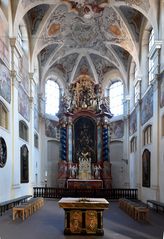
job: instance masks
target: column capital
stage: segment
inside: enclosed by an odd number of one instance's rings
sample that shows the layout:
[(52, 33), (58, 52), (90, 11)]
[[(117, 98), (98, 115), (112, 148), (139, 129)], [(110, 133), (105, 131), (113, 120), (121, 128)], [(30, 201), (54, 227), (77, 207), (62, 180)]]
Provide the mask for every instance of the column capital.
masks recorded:
[(16, 37), (12, 37), (11, 39), (10, 37), (10, 45), (11, 47), (15, 47), (16, 45)]

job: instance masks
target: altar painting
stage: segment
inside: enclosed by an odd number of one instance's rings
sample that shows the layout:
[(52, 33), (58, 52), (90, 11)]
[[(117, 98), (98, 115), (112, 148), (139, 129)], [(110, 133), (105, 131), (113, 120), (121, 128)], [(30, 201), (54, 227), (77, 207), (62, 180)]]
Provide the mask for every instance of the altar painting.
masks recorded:
[(87, 233), (96, 233), (98, 225), (97, 211), (95, 210), (87, 210), (86, 213), (86, 229)]
[(89, 160), (91, 157), (91, 161), (92, 163), (96, 162), (96, 125), (94, 121), (91, 118), (87, 117), (79, 117), (74, 124), (74, 154), (73, 161), (74, 163), (78, 163), (79, 162), (79, 158), (85, 158)]
[(9, 104), (11, 100), (11, 83), (9, 70), (7, 68), (1, 61), (0, 59), (0, 96), (2, 96)]
[(130, 114), (129, 123), (130, 121), (129, 125), (130, 123), (129, 128), (129, 134), (132, 135), (137, 131), (137, 116), (136, 109)]
[(30, 117), (30, 107), (29, 98), (27, 94), (24, 90), (22, 86), (19, 86), (18, 93), (18, 109), (20, 114), (28, 121), (29, 121)]
[(143, 98), (141, 108), (141, 113), (142, 111), (141, 118), (141, 124), (144, 125), (153, 115), (153, 88), (151, 87), (149, 91), (147, 93)]
[(122, 120), (118, 120), (120, 121), (113, 122), (110, 124), (111, 130), (111, 138), (114, 139), (122, 138), (124, 134), (124, 124)]
[(46, 118), (45, 125), (45, 133), (47, 137), (56, 138), (57, 138), (57, 122), (53, 120), (47, 119)]

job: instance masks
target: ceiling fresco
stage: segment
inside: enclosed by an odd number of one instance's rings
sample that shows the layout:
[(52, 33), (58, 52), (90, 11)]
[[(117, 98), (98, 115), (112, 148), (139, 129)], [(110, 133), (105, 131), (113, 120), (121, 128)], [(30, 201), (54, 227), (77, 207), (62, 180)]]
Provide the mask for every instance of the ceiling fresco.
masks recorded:
[(100, 82), (104, 80), (104, 75), (112, 69), (116, 69), (120, 72), (128, 74), (129, 68), (129, 61), (133, 58), (136, 63), (138, 62), (138, 49), (142, 23), (146, 20), (143, 12), (148, 12), (150, 8), (149, 0), (63, 0), (58, 0), (54, 1), (50, 0), (21, 0), (19, 5), (24, 13), (24, 21), (30, 22), (31, 36), (37, 33), (37, 37), (32, 37), (32, 51), (33, 57), (38, 58), (40, 66), (43, 70), (40, 71), (40, 79), (44, 81), (49, 69), (60, 72), (65, 82), (73, 81), (82, 72), (86, 71), (95, 81)]

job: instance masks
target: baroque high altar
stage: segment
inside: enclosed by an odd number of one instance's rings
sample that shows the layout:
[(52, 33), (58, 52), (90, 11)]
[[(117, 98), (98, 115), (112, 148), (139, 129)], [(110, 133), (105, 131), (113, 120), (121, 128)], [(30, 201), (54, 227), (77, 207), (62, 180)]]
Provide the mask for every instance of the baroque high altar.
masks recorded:
[(99, 84), (95, 84), (89, 76), (85, 74), (81, 74), (70, 86), (67, 93), (61, 99), (58, 116), (59, 117), (60, 131), (60, 161), (58, 165), (58, 187), (79, 188), (111, 188), (112, 183), (111, 172), (111, 167), (109, 155), (109, 141), (110, 137), (109, 121), (112, 116), (109, 106), (107, 98), (102, 96), (101, 88)]

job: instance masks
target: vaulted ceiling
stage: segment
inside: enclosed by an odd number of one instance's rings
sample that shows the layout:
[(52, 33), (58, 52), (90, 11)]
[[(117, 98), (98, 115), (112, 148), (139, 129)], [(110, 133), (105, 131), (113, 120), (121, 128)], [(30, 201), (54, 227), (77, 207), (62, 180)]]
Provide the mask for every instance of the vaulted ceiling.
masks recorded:
[(38, 59), (40, 72), (40, 78), (45, 79), (48, 73), (53, 71), (61, 75), (65, 82), (71, 82), (81, 73), (88, 73), (97, 82), (102, 82), (105, 74), (113, 70), (118, 70), (122, 76), (126, 78), (129, 70), (129, 64), (132, 60), (139, 65), (139, 50), (140, 38), (146, 19), (152, 20), (156, 16), (152, 12), (153, 5), (151, 6), (150, 2), (154, 3), (154, 0), (79, 0), (21, 0), (16, 9), (14, 17), (15, 23), (20, 24), (22, 18), (28, 28), (28, 32), (30, 44), (30, 55), (33, 63)]

